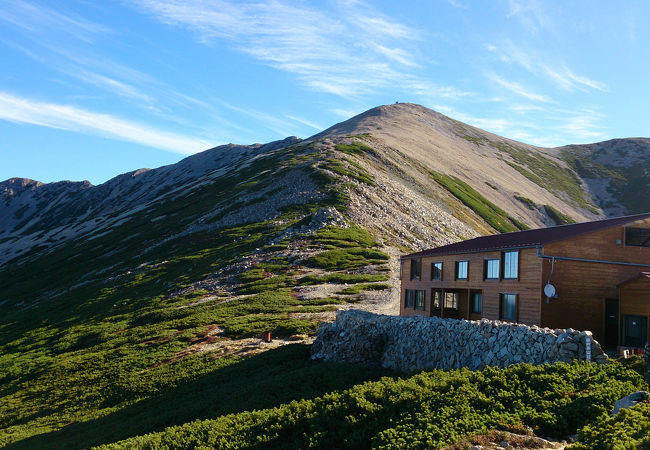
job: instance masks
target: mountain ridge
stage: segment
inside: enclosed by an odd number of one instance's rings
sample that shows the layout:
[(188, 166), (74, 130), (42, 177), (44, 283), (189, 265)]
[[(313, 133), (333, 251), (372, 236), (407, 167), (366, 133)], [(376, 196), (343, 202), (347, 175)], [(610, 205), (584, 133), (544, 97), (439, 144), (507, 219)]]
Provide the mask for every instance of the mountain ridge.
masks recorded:
[[(119, 175), (95, 187), (88, 182), (64, 181), (46, 184), (33, 180), (13, 178), (0, 183), (0, 217), (4, 217), (0, 227), (0, 253), (6, 254), (0, 262), (19, 256), (9, 248), (27, 252), (32, 248), (45, 247), (114, 223), (109, 216), (141, 206), (210, 173), (215, 173), (250, 157), (301, 143), (309, 144), (323, 140), (341, 139), (347, 136), (367, 136), (366, 144), (385, 147), (395, 165), (421, 165), (420, 169), (456, 177), (469, 185), (483, 197), (503, 208), (518, 221), (533, 226), (544, 226), (556, 223), (557, 217), (580, 221), (635, 212), (644, 205), (635, 199), (617, 203), (618, 198), (634, 197), (638, 188), (647, 189), (648, 176), (639, 172), (638, 167), (647, 167), (650, 153), (650, 138), (617, 139), (591, 144), (544, 148), (528, 145), (481, 130), (416, 104), (398, 103), (373, 108), (305, 139), (290, 137), (265, 144), (240, 145), (226, 144), (188, 157), (176, 163), (154, 169), (139, 169)], [(634, 193), (622, 185), (629, 172), (634, 176)], [(638, 155), (621, 159), (621, 151), (629, 152), (630, 147), (636, 147)], [(613, 180), (603, 179), (607, 174), (614, 174)], [(393, 150), (407, 160), (400, 161)], [(419, 180), (426, 185), (431, 180)]]
[[(396, 315), (399, 304), (400, 255), (485, 234), (513, 231), (606, 215), (593, 202), (584, 183), (566, 160), (462, 124), (420, 106), (390, 105), (305, 142), (294, 137), (264, 145), (218, 147), (163, 168), (125, 173), (98, 187), (65, 183), (71, 194), (35, 182), (13, 181), (17, 186), (39, 186), (33, 190), (54, 193), (37, 197), (28, 189), (17, 195), (0, 197), (0, 399), (0, 444), (21, 448), (87, 448), (225, 414), (278, 406), (299, 399), (311, 398), (382, 376), (384, 372), (347, 367), (341, 382), (341, 368), (309, 360), (307, 348), (320, 322), (332, 319), (338, 310), (352, 308)], [(605, 176), (614, 168), (592, 160), (590, 152), (579, 169)], [(274, 342), (264, 343), (258, 336), (270, 331)], [(373, 123), (373, 113), (382, 112), (389, 117)], [(647, 198), (647, 188), (636, 188), (639, 197)], [(15, 213), (27, 204), (20, 218)]]

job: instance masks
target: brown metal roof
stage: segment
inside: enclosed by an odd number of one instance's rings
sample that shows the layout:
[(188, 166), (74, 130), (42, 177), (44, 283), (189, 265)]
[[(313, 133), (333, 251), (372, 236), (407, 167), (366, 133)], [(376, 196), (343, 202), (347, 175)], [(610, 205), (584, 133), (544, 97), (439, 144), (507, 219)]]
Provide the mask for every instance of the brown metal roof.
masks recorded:
[(650, 213), (640, 214), (588, 222), (543, 228), (484, 236), (418, 252), (402, 256), (402, 259), (438, 255), (466, 253), (485, 251), (533, 247), (593, 232), (611, 227), (619, 226), (639, 220), (650, 218)]

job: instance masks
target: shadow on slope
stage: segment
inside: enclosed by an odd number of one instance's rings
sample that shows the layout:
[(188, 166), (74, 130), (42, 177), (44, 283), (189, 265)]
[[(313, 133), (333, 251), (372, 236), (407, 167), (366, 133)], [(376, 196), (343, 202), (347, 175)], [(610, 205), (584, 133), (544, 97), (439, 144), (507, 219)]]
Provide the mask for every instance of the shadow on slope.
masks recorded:
[(221, 415), (249, 410), (269, 408), (295, 400), (313, 398), (335, 390), (343, 390), (367, 380), (376, 380), (383, 376), (391, 376), (392, 372), (355, 366), (317, 362), (309, 359), (309, 345), (294, 344), (275, 349), (250, 358), (229, 364), (193, 381), (183, 384), (160, 395), (142, 400), (101, 418), (85, 422), (72, 423), (57, 431), (34, 436), (9, 445), (7, 449), (38, 448), (86, 448), (96, 445), (113, 442), (134, 436), (162, 430), (169, 426), (182, 424), (197, 419), (215, 418)]

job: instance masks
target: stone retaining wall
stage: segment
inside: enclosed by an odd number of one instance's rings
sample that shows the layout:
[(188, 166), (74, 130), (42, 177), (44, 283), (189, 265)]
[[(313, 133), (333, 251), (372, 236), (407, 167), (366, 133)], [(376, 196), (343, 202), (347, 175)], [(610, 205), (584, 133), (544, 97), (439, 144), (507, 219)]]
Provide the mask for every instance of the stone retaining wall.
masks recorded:
[(607, 359), (600, 346), (591, 336), (591, 332), (568, 329), (551, 329), (490, 320), (472, 321), (415, 316), (407, 317), (381, 315), (357, 310), (339, 311), (335, 322), (321, 324), (311, 350), (313, 359), (337, 362), (346, 362), (407, 372), (433, 368), (448, 369), (467, 367), (473, 370), (479, 370), (487, 366), (503, 367), (520, 362), (535, 364), (560, 361), (585, 360), (587, 339), (589, 337), (591, 349), (591, 360), (603, 364)]

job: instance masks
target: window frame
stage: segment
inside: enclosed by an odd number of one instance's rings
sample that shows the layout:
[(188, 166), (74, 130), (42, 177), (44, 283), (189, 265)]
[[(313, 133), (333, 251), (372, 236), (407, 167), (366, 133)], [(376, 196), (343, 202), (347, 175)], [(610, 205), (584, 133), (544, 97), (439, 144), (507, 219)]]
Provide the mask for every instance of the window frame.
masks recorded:
[[(431, 275), (431, 281), (442, 281), (443, 273), (442, 275), (443, 267), (443, 262), (441, 261), (431, 262), (431, 272), (430, 277)], [(439, 276), (436, 278), (434, 278), (434, 269), (436, 269), (439, 271), (437, 272)], [(439, 265), (440, 267), (438, 268), (435, 266)]]
[[(519, 303), (518, 298), (518, 294), (514, 293), (500, 293), (499, 310), (499, 320), (510, 322), (518, 322)], [(514, 320), (509, 318), (504, 317), (504, 301), (507, 295), (508, 297), (512, 296), (514, 299), (514, 316), (515, 314)]]
[[(446, 291), (442, 299), (443, 304), (443, 308), (446, 310), (459, 310), (460, 296), (459, 292), (455, 291)], [(450, 296), (453, 295), (453, 305), (455, 306), (447, 306), (448, 297)]]
[(431, 292), (432, 292), (431, 297), (431, 310), (439, 310), (441, 306), (442, 302), (442, 291), (439, 289), (432, 289)]
[[(469, 278), (469, 260), (460, 260), (455, 262), (455, 280), (468, 280)], [(460, 266), (463, 262), (464, 263), (466, 267), (465, 272), (465, 277), (459, 277), (459, 270)]]
[[(501, 280), (519, 280), (519, 254), (520, 254), (519, 250), (512, 250), (510, 251), (506, 251), (502, 252), (501, 261)], [(514, 277), (506, 276), (507, 266), (508, 266), (507, 261), (507, 254), (516, 254), (516, 259), (515, 263), (516, 265), (515, 271), (516, 269), (516, 276)]]
[[(497, 258), (489, 258), (484, 260), (484, 280), (488, 281), (491, 280), (499, 280), (501, 276), (501, 259)], [(492, 263), (496, 262), (497, 264), (496, 272), (496, 276), (494, 276), (490, 277), (489, 266), (492, 261)]]
[[(425, 309), (425, 290), (416, 290), (415, 292), (414, 309), (426, 310)], [(421, 300), (421, 305), (420, 303)]]
[(413, 258), (411, 259), (410, 268), (410, 280), (421, 280), (421, 273), (422, 259), (420, 258)]
[[(473, 314), (482, 314), (482, 291), (471, 291), (470, 293), (471, 297), (470, 308), (470, 313)], [(478, 294), (479, 298), (479, 307), (477, 311), (476, 309), (476, 303), (475, 299)]]
[[(650, 247), (650, 229), (646, 228), (638, 227), (625, 227), (624, 233), (625, 241), (625, 246), (638, 247), (643, 247), (647, 248)], [(630, 238), (637, 236), (630, 236), (631, 232), (638, 232), (640, 239), (647, 238), (640, 243), (629, 243)]]
[(405, 289), (405, 294), (404, 307), (407, 308), (413, 309), (415, 304), (415, 290), (411, 289)]

